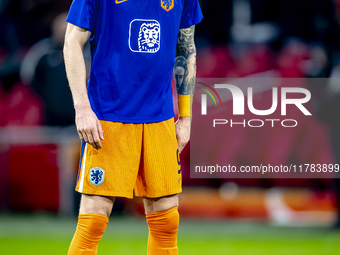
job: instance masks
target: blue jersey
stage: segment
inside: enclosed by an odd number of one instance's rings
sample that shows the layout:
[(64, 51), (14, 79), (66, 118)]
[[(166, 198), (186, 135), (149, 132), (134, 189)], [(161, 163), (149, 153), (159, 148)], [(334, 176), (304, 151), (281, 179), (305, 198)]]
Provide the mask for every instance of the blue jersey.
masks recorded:
[(144, 123), (157, 122), (169, 119), (174, 116), (171, 84), (176, 52), (177, 37), (180, 29), (194, 25), (200, 22), (203, 17), (197, 0), (74, 0), (71, 6), (67, 20), (68, 22), (91, 31), (91, 36), (89, 40), (91, 47), (91, 72), (87, 86), (88, 96), (93, 110), (99, 119), (104, 120), (131, 123)]

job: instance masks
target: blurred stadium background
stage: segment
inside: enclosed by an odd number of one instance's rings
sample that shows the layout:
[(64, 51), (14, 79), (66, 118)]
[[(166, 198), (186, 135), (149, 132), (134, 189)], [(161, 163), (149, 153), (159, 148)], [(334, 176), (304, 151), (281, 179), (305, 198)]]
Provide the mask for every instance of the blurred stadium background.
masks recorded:
[[(72, 0), (0, 0), (0, 225), (0, 254), (8, 255), (29, 254), (65, 254), (76, 226), (76, 217), (80, 196), (74, 190), (78, 166), (80, 144), (74, 125), (74, 113), (71, 95), (68, 87), (62, 55), (62, 47), (66, 24), (65, 19)], [(180, 198), (180, 212), (182, 219), (179, 234), (179, 244), (181, 254), (311, 254), (339, 254), (340, 222), (339, 204), (340, 186), (339, 176), (329, 179), (189, 179), (189, 145), (181, 155), (184, 190)], [(197, 78), (237, 78), (255, 75), (259, 77), (340, 78), (340, 0), (199, 0), (205, 17), (196, 29), (197, 61)], [(285, 152), (303, 155), (305, 163), (320, 157), (328, 163), (340, 163), (340, 119), (337, 112), (340, 107), (340, 83), (334, 82), (325, 85), (308, 85), (312, 93), (313, 120), (316, 128), (305, 130), (309, 134), (299, 141), (301, 146), (286, 148)], [(146, 254), (147, 231), (141, 199), (117, 199), (111, 221), (99, 249), (99, 254)], [(246, 151), (229, 149), (236, 152), (227, 156), (232, 163), (241, 151), (247, 163), (252, 164), (255, 156), (270, 157), (265, 151), (271, 151), (262, 146), (261, 151), (252, 146)], [(254, 143), (258, 142), (256, 133), (229, 135), (229, 139), (242, 135)], [(287, 146), (284, 142), (287, 137), (278, 137), (276, 146)], [(88, 47), (85, 51), (85, 59), (89, 67), (90, 57)], [(263, 93), (258, 96), (264, 100), (272, 100)], [(298, 137), (305, 131), (297, 130), (298, 134), (290, 134)]]

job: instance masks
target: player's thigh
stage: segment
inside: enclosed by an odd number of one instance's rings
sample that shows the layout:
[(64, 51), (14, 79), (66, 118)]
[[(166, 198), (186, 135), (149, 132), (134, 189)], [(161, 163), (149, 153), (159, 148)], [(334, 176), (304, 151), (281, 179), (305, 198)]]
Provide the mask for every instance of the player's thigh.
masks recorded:
[(152, 198), (143, 198), (144, 207), (145, 209), (145, 213), (147, 214), (151, 213), (164, 211), (177, 206), (179, 205), (178, 196), (178, 194), (174, 194), (176, 195), (164, 196), (166, 197)]
[(87, 214), (91, 213), (104, 215), (108, 217), (111, 213), (115, 198), (113, 197), (100, 196), (96, 195), (92, 195), (82, 194), (79, 214)]

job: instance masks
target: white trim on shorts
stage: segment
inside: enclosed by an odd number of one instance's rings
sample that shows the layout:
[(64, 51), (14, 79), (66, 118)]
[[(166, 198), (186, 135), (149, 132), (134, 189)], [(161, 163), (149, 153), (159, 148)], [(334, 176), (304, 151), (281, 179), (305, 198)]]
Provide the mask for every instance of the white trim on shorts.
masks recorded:
[(83, 189), (85, 174), (85, 167), (86, 159), (87, 147), (87, 143), (86, 143), (83, 156), (83, 161), (80, 180), (79, 187), (78, 191), (81, 193), (82, 193)]

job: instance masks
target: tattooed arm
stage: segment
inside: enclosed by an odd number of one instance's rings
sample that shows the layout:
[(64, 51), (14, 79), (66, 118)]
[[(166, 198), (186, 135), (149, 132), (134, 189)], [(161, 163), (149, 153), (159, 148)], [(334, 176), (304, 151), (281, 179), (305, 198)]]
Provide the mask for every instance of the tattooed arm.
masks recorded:
[(180, 29), (177, 40), (176, 57), (174, 69), (175, 80), (179, 103), (180, 116), (176, 124), (176, 133), (178, 142), (179, 152), (181, 152), (190, 139), (191, 114), (191, 110), (192, 98), (194, 92), (196, 73), (196, 48), (194, 42), (194, 38), (195, 26), (191, 26), (191, 27)]
[(176, 54), (176, 58), (174, 70), (175, 70), (175, 79), (176, 83), (177, 93), (181, 95), (193, 95), (195, 82), (196, 72), (196, 48), (194, 42), (194, 38), (195, 26), (191, 26), (191, 27), (180, 29), (178, 36), (177, 43)]

